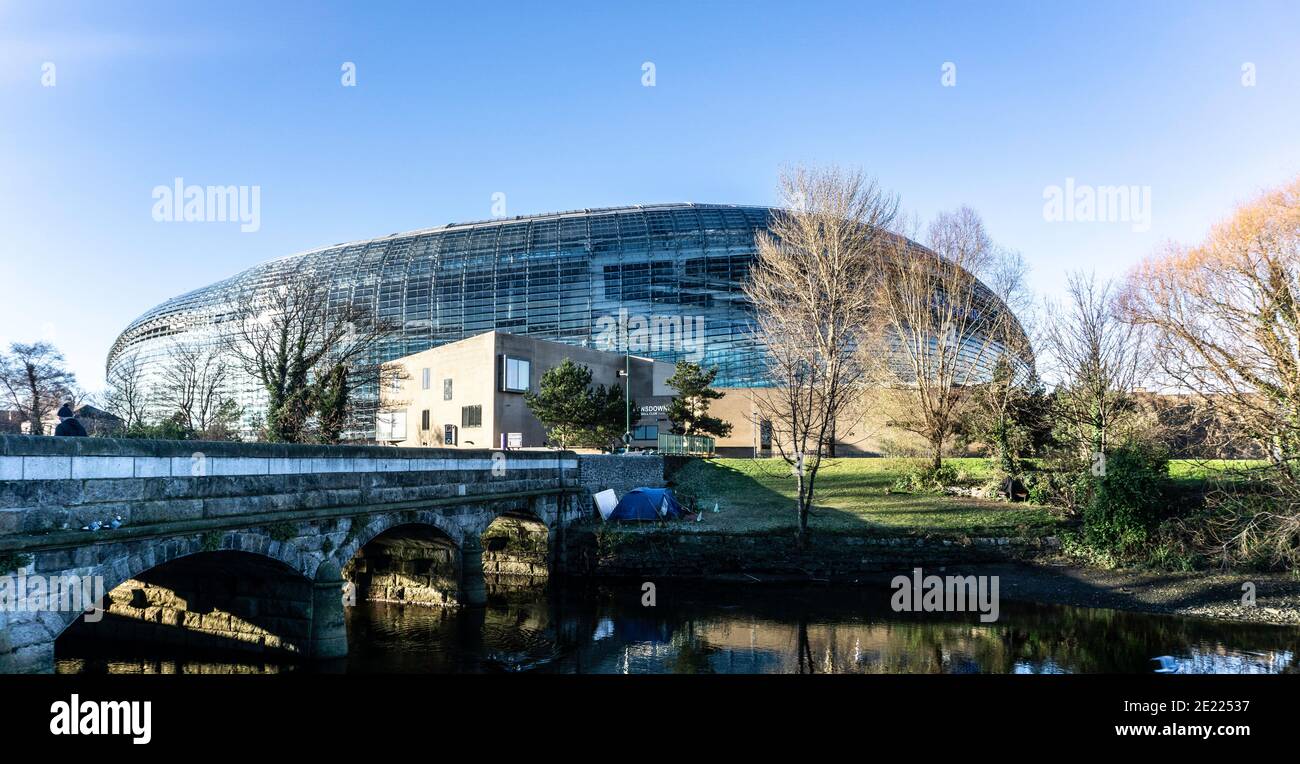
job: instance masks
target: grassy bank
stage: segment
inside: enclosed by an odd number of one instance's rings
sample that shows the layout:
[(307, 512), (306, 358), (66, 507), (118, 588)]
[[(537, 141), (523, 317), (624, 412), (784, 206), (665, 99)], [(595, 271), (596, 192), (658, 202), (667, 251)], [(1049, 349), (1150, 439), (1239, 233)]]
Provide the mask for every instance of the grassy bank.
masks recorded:
[[(918, 462), (908, 459), (837, 459), (823, 466), (816, 483), (816, 504), (809, 521), (813, 533), (852, 535), (905, 535), (931, 537), (999, 536), (1032, 538), (1055, 534), (1063, 522), (1047, 508), (965, 497), (908, 493), (892, 490), (893, 483)], [(705, 510), (702, 521), (694, 524), (700, 530), (749, 534), (794, 531), (797, 523), (794, 507), (795, 483), (784, 462), (774, 459), (718, 459), (691, 461), (672, 478), (678, 495), (695, 498)], [(947, 460), (973, 482), (980, 482), (991, 474), (988, 459), (969, 458)], [(719, 512), (711, 511), (716, 501)]]
[[(722, 459), (689, 461), (671, 479), (677, 494), (704, 509), (700, 522), (584, 524), (567, 537), (566, 572), (587, 576), (693, 577), (753, 581), (794, 580), (863, 581), (916, 566), (968, 568), (978, 564), (1005, 572), (1008, 598), (1273, 623), (1296, 623), (1300, 617), (1300, 595), (1291, 577), (1252, 575), (1268, 604), (1255, 608), (1240, 606), (1241, 575), (1201, 571), (1176, 573), (1150, 565), (1108, 570), (1064, 551), (1060, 541), (1078, 536), (1078, 522), (1066, 520), (1059, 509), (961, 496), (900, 492), (894, 485), (919, 463), (910, 459), (860, 458), (834, 460), (819, 475), (810, 544), (802, 547), (795, 543), (794, 481), (783, 462), (776, 460)], [(1180, 460), (1169, 463), (1171, 481), (1190, 489), (1204, 489), (1209, 483), (1247, 472), (1256, 463)], [(988, 460), (948, 459), (962, 484), (979, 485), (992, 475)]]

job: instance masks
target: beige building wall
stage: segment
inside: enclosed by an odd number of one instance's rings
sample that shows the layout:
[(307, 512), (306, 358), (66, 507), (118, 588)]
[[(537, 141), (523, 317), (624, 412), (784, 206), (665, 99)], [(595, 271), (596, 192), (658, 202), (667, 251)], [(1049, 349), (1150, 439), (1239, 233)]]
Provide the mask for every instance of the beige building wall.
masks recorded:
[[(489, 448), (493, 414), (492, 397), (495, 373), (491, 363), (485, 363), (494, 353), (494, 334), (487, 333), (404, 357), (394, 362), (403, 366), (404, 374), (398, 389), (388, 389), (381, 392), (383, 408), (402, 410), (406, 413), (406, 439), (395, 442), (401, 446), (433, 446), (454, 445), (444, 442), (445, 425), (457, 427), (457, 446)], [(478, 427), (462, 427), (462, 406), (482, 405), (482, 424)], [(426, 410), (429, 414), (426, 428), (423, 414)]]
[[(841, 418), (835, 432), (836, 456), (920, 456), (926, 454), (926, 443), (919, 436), (890, 425), (891, 413), (900, 403), (882, 390), (867, 395), (854, 411)], [(713, 402), (709, 413), (731, 423), (733, 428), (729, 437), (717, 439), (716, 447), (721, 455), (730, 456), (768, 455), (772, 453), (770, 439), (763, 439), (756, 398), (777, 394), (772, 388), (719, 388), (724, 397)]]

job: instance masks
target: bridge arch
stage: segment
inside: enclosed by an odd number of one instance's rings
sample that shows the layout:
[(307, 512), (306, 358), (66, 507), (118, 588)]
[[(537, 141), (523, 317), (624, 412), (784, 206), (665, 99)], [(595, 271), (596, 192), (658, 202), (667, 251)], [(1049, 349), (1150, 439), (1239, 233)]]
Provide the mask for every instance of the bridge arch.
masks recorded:
[(358, 520), (354, 519), (353, 525), (344, 541), (340, 544), (336, 552), (329, 559), (341, 569), (345, 568), (365, 545), (381, 535), (401, 526), (428, 526), (444, 534), (458, 549), (463, 544), (465, 532), (461, 525), (441, 513), (431, 510), (413, 511), (414, 512), (384, 513), (372, 515), (363, 523), (357, 526)]
[[(97, 562), (79, 575), (83, 578), (102, 578), (104, 594), (112, 592), (125, 583), (168, 564), (197, 555), (222, 552), (237, 552), (261, 557), (282, 565), (311, 581), (319, 564), (319, 556), (302, 551), (291, 541), (278, 542), (264, 532), (245, 529), (212, 534), (197, 534), (156, 539), (133, 553), (118, 553), (113, 544), (91, 546), (91, 553), (96, 556)], [(84, 613), (57, 612), (60, 623), (46, 623), (52, 628), (51, 639), (59, 637), (73, 624), (84, 618)], [(38, 571), (35, 575), (56, 575), (75, 571)]]
[[(554, 534), (551, 523), (558, 520), (558, 502), (546, 504), (536, 497), (480, 502), (474, 511), (451, 515), (436, 510), (383, 513), (355, 519), (331, 560), (338, 564), (351, 588), (353, 599), (428, 605), (484, 605), (487, 600), (487, 572), (498, 582), (504, 572), (512, 582), (525, 579), (530, 585), (546, 579)], [(495, 547), (485, 554), (484, 544), (499, 541), (502, 524), (512, 527), (508, 535), (529, 536), (531, 559), (517, 565), (508, 552)]]
[(544, 515), (535, 505), (523, 509), (509, 509), (498, 514), (480, 534), (484, 580), (489, 594), (507, 596), (522, 591), (532, 590), (545, 584), (550, 578), (552, 562), (557, 554), (557, 534), (546, 522)]
[(90, 614), (65, 614), (63, 627), (51, 636), (53, 659), (103, 656), (115, 651), (104, 645), (127, 646), (126, 653), (136, 653), (129, 647), (140, 644), (274, 654), (308, 656), (313, 652), (315, 580), (303, 567), (311, 564), (292, 551), (275, 554), (234, 547), (233, 543), (215, 549), (211, 543), (191, 552), (174, 547), (160, 552), (149, 566), (132, 565), (126, 578), (105, 580), (103, 610)]
[(433, 606), (452, 606), (464, 603), (466, 572), (463, 556), (464, 539), (459, 543), (445, 530), (432, 523), (414, 522), (399, 522), (376, 534), (366, 534), (370, 537), (341, 568), (342, 579), (352, 587), (348, 599), (354, 603), (364, 600), (370, 601)]

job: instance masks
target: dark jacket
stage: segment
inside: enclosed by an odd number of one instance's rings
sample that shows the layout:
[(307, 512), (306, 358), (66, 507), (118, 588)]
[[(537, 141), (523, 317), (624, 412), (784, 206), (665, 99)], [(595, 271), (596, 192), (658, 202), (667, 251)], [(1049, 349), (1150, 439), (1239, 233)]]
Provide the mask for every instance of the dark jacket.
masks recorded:
[(53, 435), (57, 436), (87, 437), (87, 432), (77, 419), (71, 417), (62, 420), (56, 428)]

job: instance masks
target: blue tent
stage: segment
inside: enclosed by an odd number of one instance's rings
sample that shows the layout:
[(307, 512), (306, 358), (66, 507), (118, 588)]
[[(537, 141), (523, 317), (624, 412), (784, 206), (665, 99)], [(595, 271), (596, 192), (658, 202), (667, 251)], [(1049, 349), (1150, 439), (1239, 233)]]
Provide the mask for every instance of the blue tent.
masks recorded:
[(637, 488), (627, 493), (621, 498), (608, 519), (613, 520), (654, 520), (662, 518), (679, 518), (683, 510), (669, 489), (645, 488)]

